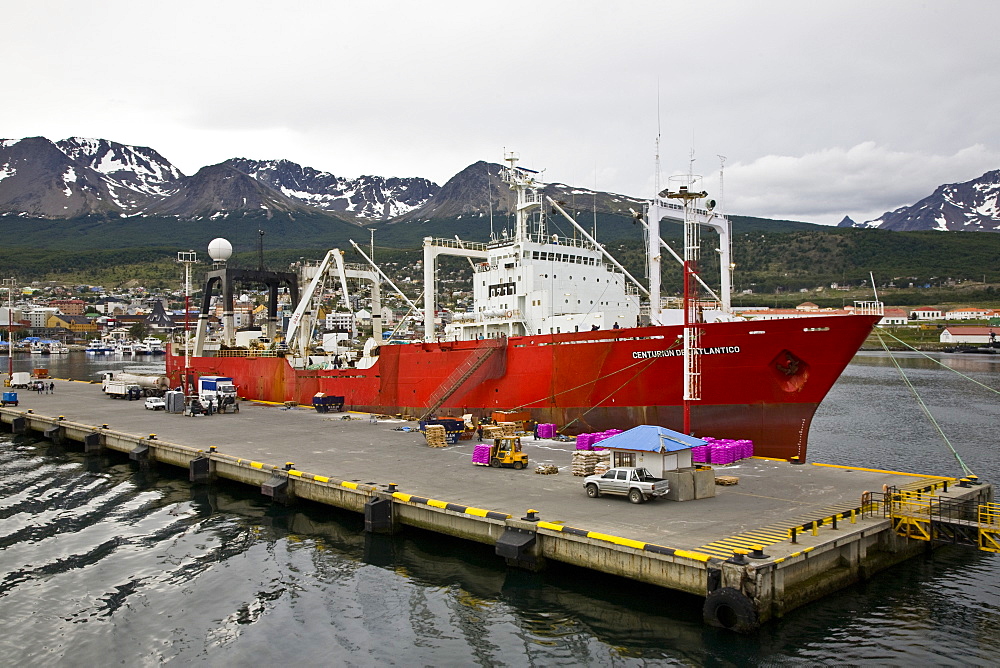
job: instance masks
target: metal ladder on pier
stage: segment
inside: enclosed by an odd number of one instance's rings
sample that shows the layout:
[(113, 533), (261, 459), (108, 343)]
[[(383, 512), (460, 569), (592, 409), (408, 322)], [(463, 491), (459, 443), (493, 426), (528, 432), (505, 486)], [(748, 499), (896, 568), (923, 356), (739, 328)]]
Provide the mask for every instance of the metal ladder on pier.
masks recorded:
[(1000, 503), (980, 503), (974, 500), (964, 500), (943, 499), (930, 492), (891, 488), (884, 494), (884, 511), (897, 534), (913, 539), (931, 542), (948, 543), (973, 547), (989, 552), (1000, 553)]
[(506, 340), (487, 339), (480, 342), (480, 347), (452, 372), (432, 394), (430, 404), (425, 413), (420, 416), (419, 420), (425, 420), (436, 412), (442, 405), (449, 398), (463, 386), (482, 365), (506, 345)]

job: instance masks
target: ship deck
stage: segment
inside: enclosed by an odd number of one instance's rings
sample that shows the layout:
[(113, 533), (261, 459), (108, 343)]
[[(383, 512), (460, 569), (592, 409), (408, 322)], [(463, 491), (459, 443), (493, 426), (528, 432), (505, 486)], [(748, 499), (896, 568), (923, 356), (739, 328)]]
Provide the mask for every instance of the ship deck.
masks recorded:
[[(520, 519), (530, 508), (544, 522), (721, 558), (732, 556), (732, 548), (761, 543), (771, 558), (787, 557), (828, 539), (829, 523), (816, 536), (800, 530), (796, 544), (787, 539), (788, 529), (859, 507), (864, 492), (881, 492), (884, 485), (901, 487), (932, 477), (812, 464), (794, 465), (781, 461), (752, 459), (716, 469), (719, 475), (739, 477), (738, 485), (716, 487), (716, 497), (683, 502), (662, 500), (636, 505), (619, 496), (588, 499), (581, 478), (570, 473), (574, 442), (522, 438), (530, 468), (521, 471), (472, 465), (471, 456), (477, 440), (464, 440), (444, 448), (428, 448), (420, 431), (399, 431), (399, 427), (417, 428), (415, 421), (391, 420), (372, 421), (364, 413), (322, 414), (307, 406), (291, 407), (244, 401), (240, 413), (192, 417), (143, 409), (143, 402), (105, 398), (98, 384), (58, 381), (52, 396), (19, 391), (20, 407), (4, 409), (5, 420), (28, 409), (40, 416), (63, 416), (67, 422), (108, 428), (143, 438), (156, 433), (155, 439), (206, 451), (214, 445), (220, 453), (260, 464), (265, 471), (293, 462), (296, 470), (327, 478), (383, 488), (394, 482), (401, 493), (501, 513)], [(537, 464), (556, 464), (558, 475), (535, 475)], [(885, 521), (880, 518), (858, 519), (858, 529), (866, 523)], [(847, 517), (841, 519), (840, 530), (848, 528)]]

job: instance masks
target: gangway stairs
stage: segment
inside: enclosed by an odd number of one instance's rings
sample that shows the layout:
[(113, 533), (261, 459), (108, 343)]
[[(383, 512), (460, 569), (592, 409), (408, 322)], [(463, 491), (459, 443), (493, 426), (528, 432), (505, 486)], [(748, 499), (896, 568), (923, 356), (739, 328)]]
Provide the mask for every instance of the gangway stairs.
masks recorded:
[(479, 342), (480, 346), (461, 364), (451, 373), (431, 395), (429, 407), (419, 419), (423, 421), (433, 414), (453, 395), (466, 384), (476, 371), (499, 351), (505, 349), (506, 339), (485, 339)]
[(885, 493), (885, 513), (890, 519), (895, 533), (908, 538), (930, 542), (949, 543), (974, 547), (987, 552), (1000, 553), (1000, 503), (981, 503), (976, 500), (961, 500), (942, 498), (930, 492), (891, 488)]

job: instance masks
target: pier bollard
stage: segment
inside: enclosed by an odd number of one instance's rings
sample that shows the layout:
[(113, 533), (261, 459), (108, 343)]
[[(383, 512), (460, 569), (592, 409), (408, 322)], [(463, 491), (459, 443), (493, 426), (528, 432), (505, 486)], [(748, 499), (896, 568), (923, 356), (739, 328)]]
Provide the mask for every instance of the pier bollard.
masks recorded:
[(57, 417), (58, 422), (59, 421), (64, 421), (65, 419), (65, 417), (61, 415)]
[(106, 423), (105, 423), (101, 425), (102, 430), (103, 429), (108, 429), (109, 427), (110, 426)]
[(958, 487), (967, 488), (971, 487), (969, 479), (967, 478), (961, 478), (958, 483)]
[(978, 476), (969, 474), (971, 475), (967, 476), (968, 479), (971, 485), (978, 485), (982, 484), (979, 481)]
[(833, 515), (832, 518), (832, 529), (837, 531), (838, 527), (838, 515)]
[(534, 522), (540, 521), (537, 515), (538, 511), (534, 509), (528, 509), (526, 512), (526, 516), (520, 519), (525, 521)]
[(387, 489), (387, 491), (391, 493), (395, 493), (398, 489), (398, 485), (395, 483), (389, 483)]
[(29, 414), (33, 414), (33, 409), (28, 409), (27, 412)]
[(294, 463), (292, 462), (286, 462), (284, 468), (285, 471), (288, 471), (294, 469)]
[(750, 552), (748, 550), (737, 548), (733, 548), (733, 556), (726, 560), (728, 563), (732, 563), (738, 565), (744, 565), (748, 564), (747, 556)]
[(216, 453), (217, 451), (217, 446), (213, 446), (215, 445), (209, 447), (209, 452), (212, 453)]
[(763, 545), (752, 545), (749, 557), (753, 559), (764, 559), (769, 557), (763, 551)]
[(819, 524), (816, 520), (811, 523), (812, 527), (812, 535), (814, 536), (818, 536), (818, 530)]
[(850, 523), (852, 524), (856, 524), (856, 512), (853, 508), (850, 512)]
[(791, 541), (792, 544), (797, 544), (797, 531), (798, 527), (793, 527), (789, 529)]

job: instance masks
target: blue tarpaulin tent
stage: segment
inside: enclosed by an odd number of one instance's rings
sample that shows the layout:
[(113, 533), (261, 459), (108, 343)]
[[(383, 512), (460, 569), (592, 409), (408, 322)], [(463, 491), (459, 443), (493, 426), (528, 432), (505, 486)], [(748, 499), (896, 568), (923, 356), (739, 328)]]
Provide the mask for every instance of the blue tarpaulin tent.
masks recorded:
[(641, 425), (601, 441), (595, 446), (604, 449), (616, 449), (663, 453), (685, 450), (698, 446), (706, 445), (706, 441), (671, 430), (663, 427), (651, 425)]

